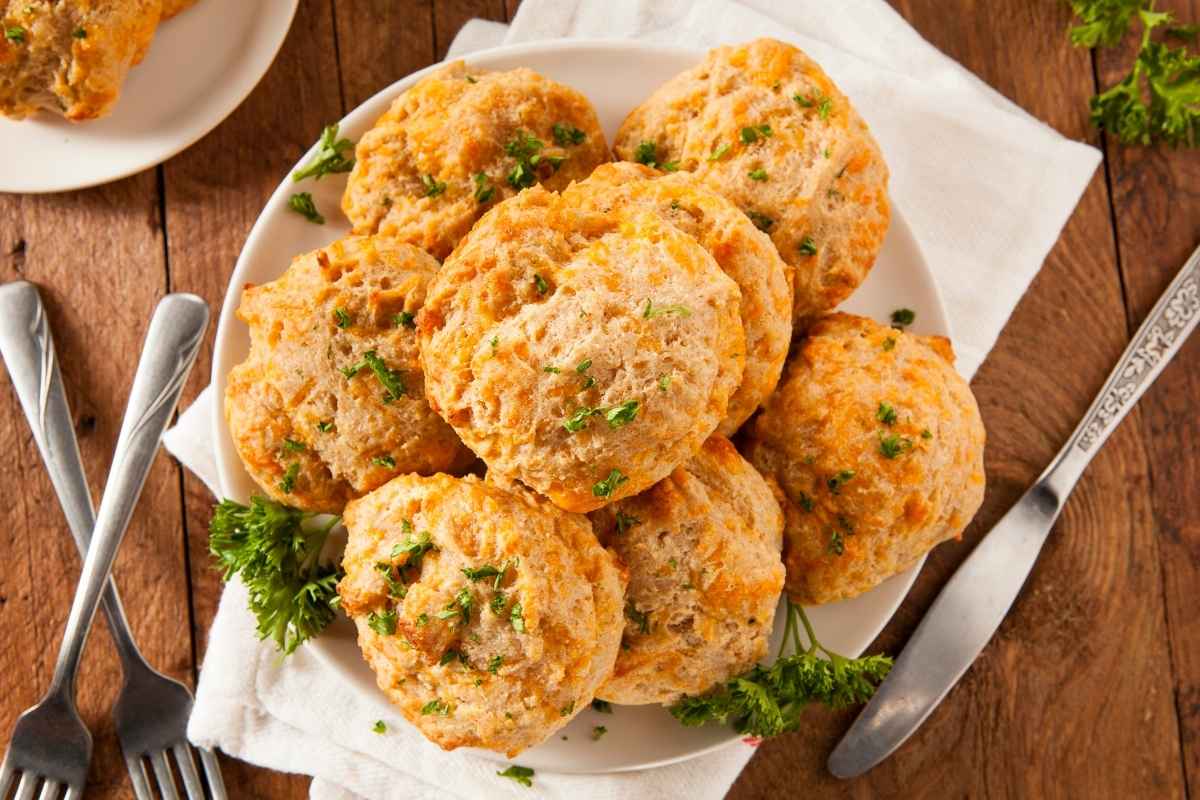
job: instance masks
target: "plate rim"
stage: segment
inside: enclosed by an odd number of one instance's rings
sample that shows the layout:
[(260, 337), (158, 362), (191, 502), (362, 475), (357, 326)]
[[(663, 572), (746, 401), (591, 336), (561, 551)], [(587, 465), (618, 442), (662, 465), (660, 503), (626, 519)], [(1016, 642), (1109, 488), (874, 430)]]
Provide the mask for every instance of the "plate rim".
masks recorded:
[[(701, 49), (615, 38), (572, 38), (498, 46), (449, 57), (402, 77), (376, 92), (339, 118), (338, 126), (365, 107), (385, 98), (392, 99), (425, 76), (449, 62), (574, 52), (583, 49), (615, 54), (632, 51), (649, 54), (663, 54), (700, 61), (706, 51)], [(258, 240), (265, 235), (267, 213), (279, 196), (290, 192), (291, 173), (309, 160), (319, 146), (315, 142), (282, 177), (280, 183), (267, 199), (244, 242), (223, 297), (214, 338), (210, 386), (223, 395), (226, 382), (222, 369), (230, 339), (229, 326), (236, 323), (236, 305), (242, 290), (238, 276), (248, 269), (247, 253), (257, 249)], [(889, 198), (891, 213), (889, 235), (894, 231), (905, 239), (918, 258), (933, 294), (934, 308), (921, 311), (924, 317), (932, 319), (934, 331), (952, 339), (953, 331), (941, 288), (916, 235), (896, 203)], [(681, 755), (607, 768), (574, 770), (560, 767), (552, 770), (564, 774), (610, 774), (658, 768), (698, 758), (727, 748), (745, 737), (729, 729), (729, 735), (722, 740)], [(210, 424), (219, 487), (225, 496), (232, 496), (228, 489), (232, 484), (224, 467), (230, 442), (224, 419), (223, 400), (214, 394)], [(870, 640), (874, 640), (892, 619), (906, 598), (927, 558), (927, 553), (906, 570), (888, 579), (903, 582), (904, 586), (877, 625), (871, 626)], [(318, 637), (304, 645), (323, 667), (340, 676), (344, 676), (344, 668)], [(499, 763), (511, 762), (502, 754), (474, 748), (463, 748), (462, 752)], [(377, 704), (387, 700), (373, 687), (374, 696), (363, 699)], [(354, 681), (350, 686), (357, 696), (365, 693)]]
[[(252, 80), (247, 80), (226, 104), (222, 104), (209, 121), (199, 124), (178, 140), (148, 156), (148, 160), (136, 159), (131, 163), (95, 177), (80, 181), (74, 179), (42, 184), (36, 187), (14, 186), (0, 182), (0, 194), (37, 195), (78, 191), (117, 182), (146, 170), (159, 166), (190, 147), (213, 131), (238, 109), (261, 82), (277, 58), (294, 22), (300, 0), (274, 0), (289, 7), (276, 13), (286, 13), (286, 20), (273, 44), (268, 47), (269, 57), (262, 61), (261, 66), (248, 71), (257, 73)], [(159, 25), (170, 24), (172, 20), (160, 20)], [(26, 120), (8, 120), (18, 125)], [(80, 121), (77, 125), (86, 126), (89, 121)], [(132, 69), (137, 69), (141, 63), (133, 65)], [(194, 7), (183, 12), (195, 11)], [(153, 50), (153, 42), (148, 53)]]

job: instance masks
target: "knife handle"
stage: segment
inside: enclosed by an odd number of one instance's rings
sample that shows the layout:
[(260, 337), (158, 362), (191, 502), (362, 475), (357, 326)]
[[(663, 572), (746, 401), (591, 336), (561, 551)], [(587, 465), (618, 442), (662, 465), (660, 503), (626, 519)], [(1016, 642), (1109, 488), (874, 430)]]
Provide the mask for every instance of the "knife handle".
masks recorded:
[(1064, 447), (1037, 481), (1039, 485), (1051, 491), (1061, 504), (1073, 488), (1094, 456), (1144, 393), (1179, 350), (1200, 321), (1200, 248), (1196, 248), (1137, 331), (1098, 395)]

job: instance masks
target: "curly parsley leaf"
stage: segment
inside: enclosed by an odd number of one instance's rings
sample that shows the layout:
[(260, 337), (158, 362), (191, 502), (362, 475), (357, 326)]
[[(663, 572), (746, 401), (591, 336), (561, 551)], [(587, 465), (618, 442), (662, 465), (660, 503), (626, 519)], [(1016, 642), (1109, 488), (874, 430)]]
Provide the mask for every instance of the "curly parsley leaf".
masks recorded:
[(1088, 48), (1117, 46), (1137, 22), (1141, 24), (1139, 48), (1129, 73), (1120, 81), (1093, 97), (1090, 102), (1091, 120), (1096, 126), (1113, 134), (1123, 143), (1148, 145), (1162, 140), (1173, 146), (1196, 146), (1200, 137), (1200, 58), (1192, 54), (1185, 45), (1174, 47), (1152, 39), (1152, 31), (1163, 28), (1167, 35), (1186, 39), (1193, 26), (1177, 25), (1171, 13), (1155, 11), (1153, 0), (1071, 0), (1071, 6), (1080, 23), (1070, 30), (1072, 44)]
[(228, 499), (216, 504), (210, 524), (210, 550), (219, 563), (225, 582), (237, 574), (249, 591), (249, 606), (257, 621), (257, 632), (262, 639), (271, 638), (284, 654), (291, 654), (300, 644), (318, 634), (333, 620), (338, 599), (336, 588), (341, 573), (336, 561), (322, 563), (320, 553), (331, 530), (340, 518), (319, 522), (316, 515), (254, 495), (247, 506)]

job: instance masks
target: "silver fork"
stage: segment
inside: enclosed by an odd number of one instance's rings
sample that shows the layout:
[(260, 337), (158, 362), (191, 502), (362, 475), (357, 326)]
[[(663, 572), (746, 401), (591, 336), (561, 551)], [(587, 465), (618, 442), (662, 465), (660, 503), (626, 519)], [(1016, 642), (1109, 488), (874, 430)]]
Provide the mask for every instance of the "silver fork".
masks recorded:
[[(97, 522), (84, 474), (45, 312), (34, 285), (20, 282), (0, 286), (0, 349), (80, 551), (88, 554), (51, 686), (42, 702), (21, 715), (0, 771), (0, 797), (6, 797), (17, 779), (17, 800), (32, 798), (40, 783), (42, 800), (56, 799), (65, 786), (67, 799), (81, 796), (91, 755), (91, 738), (74, 704), (75, 672), (96, 607), (101, 597), (125, 676), (113, 715), (137, 798), (149, 800), (154, 782), (165, 799), (178, 797), (170, 767), (171, 753), (189, 799), (206, 797), (185, 733), (193, 701), (187, 688), (151, 669), (135, 646), (108, 572), (166, 425), (197, 351), (207, 322), (207, 308), (197, 298), (181, 295), (164, 297), (151, 323)], [(212, 796), (221, 800), (226, 796), (217, 763), (211, 751), (198, 751)], [(97, 548), (87, 550), (94, 525)]]

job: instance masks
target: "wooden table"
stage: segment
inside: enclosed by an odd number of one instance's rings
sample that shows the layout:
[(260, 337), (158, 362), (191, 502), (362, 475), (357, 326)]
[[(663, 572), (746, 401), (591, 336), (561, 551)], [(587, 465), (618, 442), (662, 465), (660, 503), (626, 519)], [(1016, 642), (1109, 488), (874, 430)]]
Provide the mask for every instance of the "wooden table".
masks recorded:
[[(812, 709), (807, 730), (763, 744), (731, 792), (732, 797), (923, 795), (933, 797), (1200, 797), (1200, 460), (1200, 344), (1195, 338), (1104, 449), (1080, 484), (1014, 610), (972, 670), (906, 747), (866, 777), (842, 784), (824, 772), (825, 757), (854, 715)], [(278, 59), (259, 86), (230, 118), (189, 150), (154, 169), (98, 189), (48, 196), (0, 196), (0, 279), (37, 281), (47, 299), (89, 478), (97, 494), (103, 484), (140, 345), (153, 303), (167, 291), (195, 291), (217, 310), (242, 243), (269, 193), (325, 125), (393, 81), (440, 58), (463, 21), (475, 16), (503, 20), (515, 12), (515, 1), (304, 0)], [(1087, 101), (1099, 84), (1115, 81), (1126, 58), (1070, 48), (1066, 5), (1052, 0), (893, 0), (897, 8), (930, 41), (1062, 134), (1103, 148), (1106, 156), (1060, 239), (974, 383), (989, 432), (987, 500), (963, 542), (935, 549), (910, 596), (874, 647), (897, 652), (951, 572), (1064, 442), (1136, 326), (1200, 237), (1200, 161), (1195, 153), (1118, 148), (1088, 125)], [(15, 397), (6, 387), (0, 403), (0, 732), (46, 687), (80, 564)], [(193, 684), (221, 587), (206, 550), (210, 494), (169, 457), (156, 462), (115, 571), (137, 640), (153, 665)], [(97, 633), (88, 645), (79, 692), (81, 710), (97, 739), (89, 797), (127, 797), (130, 792), (109, 712), (121, 674), (108, 637)], [(236, 797), (306, 798), (308, 780), (224, 760), (225, 776)], [(188, 384), (185, 404), (208, 382), (208, 348)], [(1200, 20), (1200, 2), (1170, 2), (1184, 20)]]

